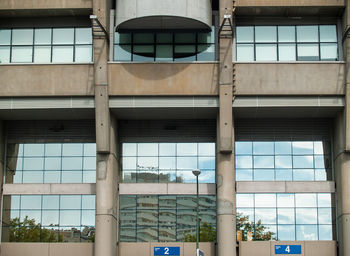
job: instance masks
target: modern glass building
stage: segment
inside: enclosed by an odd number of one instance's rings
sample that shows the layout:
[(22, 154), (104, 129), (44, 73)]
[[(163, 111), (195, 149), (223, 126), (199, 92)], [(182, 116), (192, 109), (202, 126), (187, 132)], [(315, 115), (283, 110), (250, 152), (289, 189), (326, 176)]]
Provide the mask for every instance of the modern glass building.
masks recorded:
[[(310, 256), (350, 256), (350, 126), (348, 80), (350, 36), (349, 3), (343, 0), (180, 0), (79, 0), (13, 1), (1, 0), (0, 5), (0, 210), (1, 225), (0, 255), (85, 256), (145, 256), (164, 255), (175, 246), (179, 256), (196, 255), (197, 215), (199, 219), (199, 248), (207, 256), (270, 256), (288, 254)], [(193, 170), (200, 170), (197, 187)]]

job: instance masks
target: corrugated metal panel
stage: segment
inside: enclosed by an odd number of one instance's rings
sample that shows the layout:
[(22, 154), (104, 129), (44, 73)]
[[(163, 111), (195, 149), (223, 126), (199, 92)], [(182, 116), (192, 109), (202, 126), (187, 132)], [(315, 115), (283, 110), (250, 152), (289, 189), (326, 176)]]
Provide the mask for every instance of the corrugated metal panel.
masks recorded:
[(24, 142), (36, 142), (40, 141), (45, 142), (65, 141), (70, 142), (95, 142), (95, 124), (94, 120), (79, 120), (75, 121), (71, 120), (65, 121), (10, 121), (6, 122), (7, 140), (9, 143)]
[(260, 140), (264, 141), (271, 140), (319, 140), (329, 140), (331, 135), (332, 123), (332, 119), (237, 119), (235, 122), (235, 140)]
[(126, 120), (119, 122), (120, 139), (124, 142), (160, 142), (164, 141), (171, 142), (185, 142), (190, 141), (192, 142), (211, 141), (215, 142), (216, 138), (216, 120)]

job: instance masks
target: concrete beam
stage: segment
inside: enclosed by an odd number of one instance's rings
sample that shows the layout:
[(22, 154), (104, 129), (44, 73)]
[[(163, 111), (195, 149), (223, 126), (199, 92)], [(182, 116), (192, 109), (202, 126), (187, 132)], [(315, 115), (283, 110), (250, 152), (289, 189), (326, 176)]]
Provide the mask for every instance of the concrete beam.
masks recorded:
[(58, 194), (72, 194), (72, 195), (76, 194), (78, 195), (83, 194), (88, 195), (92, 195), (96, 194), (96, 185), (92, 183), (86, 184), (66, 183), (64, 184), (3, 184), (3, 195), (17, 195), (26, 194), (35, 195), (35, 194), (39, 195), (43, 194), (48, 195), (53, 194), (51, 195)]
[[(130, 194), (135, 195), (141, 194), (168, 195), (178, 195), (179, 193), (187, 195), (192, 195), (196, 194), (196, 184), (192, 184), (158, 183), (156, 185), (153, 183), (119, 183), (119, 194), (121, 195), (125, 194), (126, 195)], [(199, 195), (216, 195), (216, 184), (199, 184)]]
[(237, 193), (312, 193), (335, 193), (335, 182), (331, 181), (312, 181), (308, 182), (304, 181), (237, 181), (236, 184)]

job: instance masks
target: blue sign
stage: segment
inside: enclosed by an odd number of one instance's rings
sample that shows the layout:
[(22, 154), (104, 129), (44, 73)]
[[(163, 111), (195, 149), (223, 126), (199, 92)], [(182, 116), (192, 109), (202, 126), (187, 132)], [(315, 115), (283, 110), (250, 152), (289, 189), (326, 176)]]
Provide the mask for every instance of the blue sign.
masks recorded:
[(168, 256), (166, 255), (180, 256), (180, 247), (154, 247), (154, 256)]
[(301, 245), (275, 245), (275, 254), (301, 254), (302, 252), (302, 250)]

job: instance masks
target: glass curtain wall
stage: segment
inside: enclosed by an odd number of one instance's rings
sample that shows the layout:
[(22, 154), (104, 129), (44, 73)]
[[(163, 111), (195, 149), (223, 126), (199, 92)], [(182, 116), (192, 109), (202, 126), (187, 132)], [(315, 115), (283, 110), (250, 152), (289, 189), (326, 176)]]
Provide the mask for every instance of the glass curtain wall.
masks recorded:
[(92, 62), (93, 58), (92, 36), (92, 32), (91, 28), (85, 27), (80, 28), (26, 28), (20, 29), (16, 28), (10, 29), (0, 29), (0, 63), (60, 63), (83, 62)]
[[(179, 241), (194, 242), (193, 238), (196, 230), (196, 206), (197, 204), (195, 195), (175, 195), (171, 196), (167, 195), (120, 195), (120, 242), (175, 242)], [(199, 204), (199, 211), (202, 241), (205, 240), (216, 241), (216, 197), (211, 195), (205, 196), (200, 195)]]
[(339, 60), (338, 48), (337, 31), (336, 25), (299, 25), (295, 26), (237, 26), (236, 31), (236, 50), (237, 61), (335, 61)]
[(4, 196), (3, 214), (2, 223), (2, 242), (93, 242), (95, 230), (95, 195), (13, 195), (11, 196)]
[(330, 193), (312, 193), (278, 194), (273, 193), (271, 194), (236, 194), (237, 204), (237, 222), (239, 226), (237, 230), (241, 229), (243, 232), (252, 231), (255, 240), (296, 240), (300, 241), (305, 240), (331, 240), (336, 238), (333, 233), (335, 229), (335, 219), (334, 196)]
[(211, 32), (146, 32), (115, 33), (114, 44), (114, 60), (117, 61), (152, 62), (173, 62), (202, 61), (215, 61), (215, 29), (213, 26)]
[(6, 183), (96, 183), (96, 143), (22, 143), (16, 144), (14, 143), (7, 146), (7, 158)]
[(201, 174), (199, 178), (199, 183), (215, 183), (215, 143), (122, 143), (122, 174), (121, 181), (124, 182), (144, 183), (142, 182), (153, 183), (176, 183), (195, 183), (196, 179), (192, 172), (193, 169), (201, 169)]

